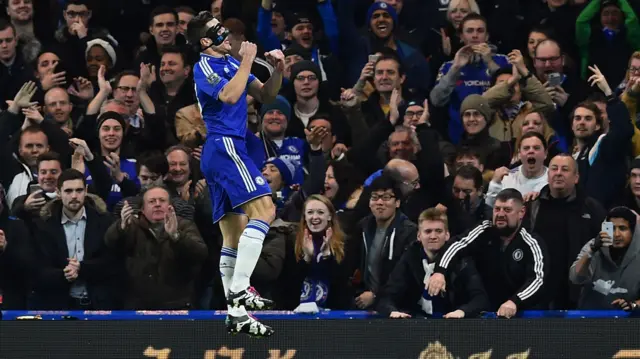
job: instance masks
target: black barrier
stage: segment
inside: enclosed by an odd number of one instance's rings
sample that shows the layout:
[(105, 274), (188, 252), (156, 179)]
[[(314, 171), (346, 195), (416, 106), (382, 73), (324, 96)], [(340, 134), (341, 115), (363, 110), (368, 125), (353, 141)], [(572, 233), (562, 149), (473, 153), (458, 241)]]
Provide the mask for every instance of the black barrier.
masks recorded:
[(502, 358), (516, 359), (529, 358), (589, 358), (640, 358), (640, 321), (633, 319), (586, 319), (582, 320), (546, 319), (487, 320), (483, 319), (451, 320), (277, 320), (265, 321), (276, 329), (276, 336), (266, 339), (253, 339), (242, 336), (233, 337), (227, 334), (222, 321), (18, 321), (0, 322), (0, 359), (47, 358), (82, 359), (105, 358), (213, 359), (222, 358), (242, 359), (247, 358), (291, 359), (308, 358), (352, 359), (357, 358), (446, 359), (471, 358), (475, 359)]

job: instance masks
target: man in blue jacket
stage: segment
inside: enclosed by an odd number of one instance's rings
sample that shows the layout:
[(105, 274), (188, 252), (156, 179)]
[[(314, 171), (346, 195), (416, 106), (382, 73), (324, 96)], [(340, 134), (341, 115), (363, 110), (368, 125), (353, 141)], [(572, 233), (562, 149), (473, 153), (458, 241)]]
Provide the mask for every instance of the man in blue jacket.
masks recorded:
[(506, 55), (496, 54), (488, 44), (489, 37), (486, 18), (472, 12), (464, 18), (461, 24), (461, 38), (465, 45), (456, 54), (454, 60), (444, 63), (438, 72), (436, 83), (430, 95), (431, 103), (436, 106), (443, 107), (449, 104), (449, 138), (455, 145), (459, 142), (464, 131), (459, 110), (463, 100), (470, 94), (483, 94), (491, 85), (491, 77), (494, 72), (501, 68), (509, 65)]

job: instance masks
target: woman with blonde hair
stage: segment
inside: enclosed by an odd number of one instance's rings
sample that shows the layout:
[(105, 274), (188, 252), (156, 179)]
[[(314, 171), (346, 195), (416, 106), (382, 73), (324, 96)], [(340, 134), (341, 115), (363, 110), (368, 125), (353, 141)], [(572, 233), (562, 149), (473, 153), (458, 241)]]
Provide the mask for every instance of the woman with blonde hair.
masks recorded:
[(510, 165), (510, 168), (514, 168), (522, 164), (519, 157), (519, 149), (522, 136), (528, 132), (535, 132), (543, 135), (548, 144), (547, 155), (545, 161), (545, 165), (548, 165), (551, 159), (556, 155), (562, 153), (566, 153), (568, 150), (568, 146), (556, 134), (549, 124), (544, 113), (537, 111), (532, 111), (526, 115), (522, 122), (521, 126), (514, 126), (514, 138), (512, 148), (513, 153)]

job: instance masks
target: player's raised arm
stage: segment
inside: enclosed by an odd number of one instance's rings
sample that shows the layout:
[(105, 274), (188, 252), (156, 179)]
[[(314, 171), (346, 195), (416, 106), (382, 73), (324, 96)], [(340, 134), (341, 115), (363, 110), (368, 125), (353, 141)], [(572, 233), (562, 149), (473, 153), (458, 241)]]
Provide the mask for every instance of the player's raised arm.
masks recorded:
[(224, 87), (218, 96), (221, 101), (227, 104), (233, 104), (237, 103), (245, 91), (249, 77), (251, 73), (251, 68), (257, 53), (257, 46), (254, 44), (246, 41), (241, 44), (239, 54), (243, 57), (237, 72), (228, 83)]
[(266, 60), (273, 66), (275, 70), (269, 79), (263, 84), (257, 79), (251, 82), (249, 86), (249, 94), (261, 103), (270, 103), (274, 101), (280, 90), (282, 84), (284, 67), (285, 61), (285, 57), (281, 50), (272, 50), (272, 51), (265, 53)]

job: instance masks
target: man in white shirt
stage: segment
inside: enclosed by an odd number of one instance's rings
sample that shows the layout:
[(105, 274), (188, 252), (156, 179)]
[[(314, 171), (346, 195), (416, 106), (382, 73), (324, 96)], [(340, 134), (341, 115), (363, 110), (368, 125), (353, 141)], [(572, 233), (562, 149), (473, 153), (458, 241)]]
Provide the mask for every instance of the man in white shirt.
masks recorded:
[(486, 201), (489, 206), (493, 207), (497, 194), (504, 189), (513, 188), (519, 191), (524, 197), (533, 192), (539, 192), (544, 186), (548, 184), (548, 168), (544, 165), (544, 161), (547, 155), (547, 143), (545, 139), (541, 134), (533, 132), (528, 132), (523, 135), (521, 139), (519, 148), (522, 165), (510, 170), (505, 167), (498, 168), (495, 172), (492, 180), (489, 185)]

